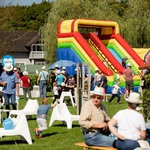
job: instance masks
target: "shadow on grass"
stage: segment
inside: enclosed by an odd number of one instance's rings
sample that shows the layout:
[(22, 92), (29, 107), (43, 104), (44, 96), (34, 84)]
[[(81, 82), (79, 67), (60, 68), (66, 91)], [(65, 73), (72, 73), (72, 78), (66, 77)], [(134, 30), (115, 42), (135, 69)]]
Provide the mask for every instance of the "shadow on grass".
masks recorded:
[(50, 133), (44, 134), (43, 133), (42, 138), (52, 136), (60, 133), (56, 132), (52, 132), (54, 133)]
[[(14, 145), (21, 144), (28, 144), (27, 141), (17, 140), (7, 140), (5, 141), (0, 141), (0, 145), (13, 145), (16, 144)], [(32, 143), (34, 143), (34, 140), (32, 140)], [(2, 139), (4, 140), (4, 138)]]
[[(67, 127), (67, 125), (65, 124), (57, 124), (53, 125), (53, 127)], [(72, 128), (75, 127), (80, 127), (80, 125), (79, 125), (75, 124), (77, 125), (73, 124), (75, 125), (72, 124)]]

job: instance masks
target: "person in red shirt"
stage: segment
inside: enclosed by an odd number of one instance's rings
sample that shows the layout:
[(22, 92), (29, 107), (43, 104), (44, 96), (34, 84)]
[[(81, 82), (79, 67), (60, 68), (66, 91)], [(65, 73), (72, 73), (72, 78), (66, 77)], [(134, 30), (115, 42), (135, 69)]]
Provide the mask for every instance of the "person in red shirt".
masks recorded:
[(30, 80), (28, 76), (28, 72), (26, 71), (25, 71), (24, 70), (23, 75), (21, 78), (22, 86), (24, 95), (24, 99), (27, 100), (27, 93), (30, 100), (31, 99), (31, 95), (30, 84)]

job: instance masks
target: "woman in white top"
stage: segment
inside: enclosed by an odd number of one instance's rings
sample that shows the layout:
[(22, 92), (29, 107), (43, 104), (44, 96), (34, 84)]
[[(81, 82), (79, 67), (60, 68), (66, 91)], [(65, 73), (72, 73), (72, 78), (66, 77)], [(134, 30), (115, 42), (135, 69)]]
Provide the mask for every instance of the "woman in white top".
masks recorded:
[[(109, 121), (108, 125), (110, 130), (117, 138), (117, 139), (114, 143), (114, 147), (118, 149), (119, 150), (132, 150), (138, 147), (140, 147), (139, 143), (136, 141), (139, 139), (145, 140), (146, 138), (146, 127), (143, 115), (135, 110), (138, 106), (140, 102), (140, 96), (138, 93), (132, 92), (126, 100), (128, 103), (128, 108), (123, 110), (121, 110)], [(115, 128), (116, 124), (118, 127), (118, 129)]]

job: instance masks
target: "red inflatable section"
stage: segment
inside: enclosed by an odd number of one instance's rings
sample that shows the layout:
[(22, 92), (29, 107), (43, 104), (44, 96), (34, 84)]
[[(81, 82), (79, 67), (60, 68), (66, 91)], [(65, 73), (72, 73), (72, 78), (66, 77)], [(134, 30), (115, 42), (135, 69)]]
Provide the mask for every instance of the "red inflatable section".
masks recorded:
[(87, 54), (93, 61), (98, 68), (103, 72), (104, 72), (105, 75), (109, 76), (113, 75), (113, 72), (106, 67), (105, 65), (100, 59), (93, 51), (89, 45), (86, 41), (81, 35), (80, 33), (76, 32), (74, 33), (73, 34), (73, 35), (76, 40), (79, 44), (84, 50)]
[(137, 53), (133, 50), (131, 46), (124, 40), (120, 34), (115, 34), (117, 35), (112, 35), (111, 39), (112, 38), (115, 38), (118, 42), (127, 52), (138, 65), (140, 66), (144, 64), (143, 60), (139, 57)]
[(122, 75), (123, 73), (124, 68), (123, 67), (116, 59), (110, 52), (102, 42), (95, 34), (96, 33), (90, 33), (90, 37), (91, 39), (99, 49), (111, 63)]

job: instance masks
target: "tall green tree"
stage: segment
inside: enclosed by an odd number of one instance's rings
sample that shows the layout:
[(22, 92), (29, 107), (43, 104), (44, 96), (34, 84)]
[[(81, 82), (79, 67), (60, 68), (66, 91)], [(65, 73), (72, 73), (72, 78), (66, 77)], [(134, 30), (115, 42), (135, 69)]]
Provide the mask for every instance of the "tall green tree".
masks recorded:
[(141, 48), (146, 48), (150, 47), (150, 16), (149, 18), (150, 10), (150, 1), (148, 0), (129, 0), (127, 1), (128, 7), (126, 11), (126, 15), (125, 13), (124, 19), (122, 23), (122, 30), (124, 37), (132, 47)]
[(77, 1), (71, 0), (55, 0), (53, 3), (51, 11), (49, 12), (47, 21), (41, 29), (42, 38), (45, 46), (44, 49), (48, 52), (47, 59), (50, 63), (54, 62), (56, 59), (57, 36), (57, 27), (58, 23), (62, 20), (66, 20), (80, 18), (90, 19), (109, 20), (117, 21), (120, 26), (121, 35), (122, 35), (132, 47), (148, 47), (150, 42), (149, 33), (150, 28), (149, 27), (149, 11), (150, 1), (146, 0), (140, 0), (142, 1), (136, 0), (91, 0), (93, 1), (87, 0), (75, 0)]
[(38, 31), (40, 27), (44, 25), (48, 16), (48, 12), (50, 11), (51, 7), (51, 2), (47, 2), (43, 0), (42, 3), (38, 4), (33, 3), (31, 6), (18, 6), (20, 5), (14, 6), (0, 7), (0, 30), (14, 31), (15, 30), (24, 30), (29, 31), (27, 30), (34, 31)]
[(51, 63), (55, 61), (56, 60), (56, 56), (57, 38), (57, 27), (58, 23), (62, 20), (67, 20), (72, 19), (81, 18), (90, 19), (88, 18), (96, 19), (100, 19), (104, 20), (108, 19), (108, 21), (111, 17), (110, 13), (107, 11), (108, 7), (107, 4), (109, 3), (105, 0), (102, 1), (98, 0), (93, 0), (92, 2), (88, 0), (75, 0), (77, 1), (71, 0), (57, 0), (53, 3), (51, 11), (49, 12), (47, 22), (41, 29), (42, 38), (45, 46), (44, 48), (47, 52), (47, 60)]

